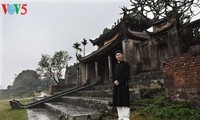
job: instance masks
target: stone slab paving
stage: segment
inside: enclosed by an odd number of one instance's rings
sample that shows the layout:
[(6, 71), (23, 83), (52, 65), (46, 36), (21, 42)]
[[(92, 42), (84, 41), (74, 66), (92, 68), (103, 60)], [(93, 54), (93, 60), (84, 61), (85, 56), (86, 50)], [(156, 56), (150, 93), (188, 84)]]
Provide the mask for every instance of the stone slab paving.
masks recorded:
[(58, 118), (55, 118), (55, 116), (51, 114), (51, 113), (46, 110), (42, 108), (36, 108), (32, 109), (27, 109), (28, 119), (29, 120), (58, 120)]

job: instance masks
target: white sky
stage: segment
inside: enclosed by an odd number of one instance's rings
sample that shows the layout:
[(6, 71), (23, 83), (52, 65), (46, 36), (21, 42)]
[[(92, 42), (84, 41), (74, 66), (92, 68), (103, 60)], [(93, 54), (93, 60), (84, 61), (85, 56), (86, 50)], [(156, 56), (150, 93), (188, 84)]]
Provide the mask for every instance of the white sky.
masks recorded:
[[(125, 6), (129, 7), (130, 5), (129, 0), (28, 0), (24, 1), (16, 0), (13, 1), (9, 0), (0, 0), (0, 3), (21, 4), (27, 3), (27, 8), (28, 12), (24, 16), (17, 14), (11, 15), (7, 14), (5, 15), (3, 11), (1, 4), (0, 7), (0, 72), (0, 89), (5, 88), (13, 82), (16, 74), (28, 69), (34, 70), (38, 67), (38, 63), (41, 57), (41, 54), (48, 54), (53, 55), (56, 51), (63, 50), (68, 51), (73, 58), (68, 64), (73, 64), (75, 61), (75, 49), (72, 47), (75, 42), (81, 42), (83, 38), (90, 39), (94, 39), (100, 35), (105, 27), (111, 27), (122, 15), (119, 14), (123, 11), (119, 7)], [(88, 40), (89, 43), (86, 47), (86, 54), (90, 53), (96, 49), (96, 47), (93, 47)]]

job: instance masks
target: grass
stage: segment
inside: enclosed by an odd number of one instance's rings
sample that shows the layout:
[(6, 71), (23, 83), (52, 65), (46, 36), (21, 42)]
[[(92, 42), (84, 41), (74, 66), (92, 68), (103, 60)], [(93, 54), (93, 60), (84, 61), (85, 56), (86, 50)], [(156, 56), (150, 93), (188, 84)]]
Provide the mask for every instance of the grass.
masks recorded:
[(200, 109), (198, 108), (190, 108), (186, 106), (182, 103), (176, 103), (176, 104), (169, 102), (164, 102), (162, 106), (158, 105), (149, 106), (149, 107), (143, 109), (138, 112), (140, 116), (145, 116), (154, 115), (154, 116), (163, 120), (170, 120), (168, 119), (173, 120), (200, 120)]
[(137, 113), (132, 113), (130, 116), (130, 120), (163, 120), (161, 119), (153, 116), (147, 115), (149, 116), (142, 116)]
[[(163, 120), (161, 119), (153, 116), (147, 115), (149, 116), (142, 116), (140, 115), (136, 112), (131, 112), (130, 119), (131, 120)], [(117, 116), (111, 116), (107, 115), (109, 116), (104, 116), (104, 120), (117, 120)]]
[(138, 115), (142, 117), (151, 116), (155, 116), (153, 117), (158, 118), (164, 120), (200, 120), (200, 108), (193, 108), (189, 106), (186, 102), (173, 102), (166, 99), (163, 93), (162, 93), (158, 95), (153, 99), (149, 99), (149, 101), (147, 99), (143, 100), (139, 100), (142, 101), (148, 101), (152, 102), (153, 103), (152, 105), (138, 111), (137, 112)]
[[(0, 120), (28, 120), (27, 116), (27, 112), (26, 109), (12, 109), (11, 110), (10, 105), (8, 101), (2, 101), (4, 102), (0, 102)], [(23, 103), (27, 103), (31, 100), (30, 99), (26, 99), (24, 100), (19, 101)]]

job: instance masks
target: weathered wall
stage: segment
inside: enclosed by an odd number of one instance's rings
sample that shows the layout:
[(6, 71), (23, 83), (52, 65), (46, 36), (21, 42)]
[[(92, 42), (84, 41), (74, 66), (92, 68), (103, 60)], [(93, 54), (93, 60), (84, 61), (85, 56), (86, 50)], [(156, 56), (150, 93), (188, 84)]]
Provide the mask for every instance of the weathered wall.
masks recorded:
[(70, 75), (69, 75), (68, 79), (68, 83), (66, 84), (77, 84), (77, 70), (76, 72)]
[(137, 52), (136, 52), (137, 50), (136, 45), (138, 41), (136, 40), (128, 39), (126, 39), (122, 41), (122, 46), (123, 50), (124, 58), (125, 61), (129, 62), (131, 71), (131, 75), (133, 75), (137, 73), (137, 61), (138, 63), (137, 58)]
[(191, 53), (187, 53), (167, 60), (164, 65), (164, 73), (166, 76), (165, 82), (167, 95), (172, 99), (170, 100), (186, 101), (190, 104), (192, 105), (196, 105), (200, 106), (200, 55), (192, 55)]
[(151, 61), (149, 57), (150, 52), (149, 47), (149, 42), (144, 42), (140, 44), (139, 43), (138, 49), (139, 47), (140, 55), (140, 62), (139, 60), (140, 64), (139, 63), (138, 68), (139, 72), (144, 72), (152, 70), (151, 69)]

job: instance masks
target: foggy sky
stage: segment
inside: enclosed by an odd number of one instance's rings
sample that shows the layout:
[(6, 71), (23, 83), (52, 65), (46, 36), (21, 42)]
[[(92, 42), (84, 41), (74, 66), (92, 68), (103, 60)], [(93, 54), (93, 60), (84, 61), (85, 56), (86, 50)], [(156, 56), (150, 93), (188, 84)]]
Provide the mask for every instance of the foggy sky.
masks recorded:
[[(3, 14), (3, 10), (1, 5), (0, 12), (0, 53), (0, 89), (5, 88), (13, 83), (15, 76), (27, 69), (34, 70), (38, 67), (38, 63), (41, 57), (41, 54), (46, 54), (53, 55), (57, 51), (63, 50), (68, 52), (73, 59), (69, 61), (69, 64), (73, 64), (75, 61), (75, 49), (72, 47), (75, 42), (81, 42), (85, 38), (86, 40), (90, 39), (94, 39), (100, 35), (105, 27), (110, 28), (122, 15), (119, 14), (123, 11), (119, 7), (126, 6), (130, 6), (129, 0), (63, 0), (49, 0), (51, 1), (43, 0), (38, 0), (21, 1), (17, 0), (13, 1), (9, 1), (1, 0), (0, 3), (20, 3), (22, 4), (27, 3), (27, 12), (24, 16), (20, 15), (15, 15)], [(86, 54), (90, 53), (96, 49), (96, 47), (92, 46), (90, 42), (88, 40), (89, 44), (86, 45)]]

